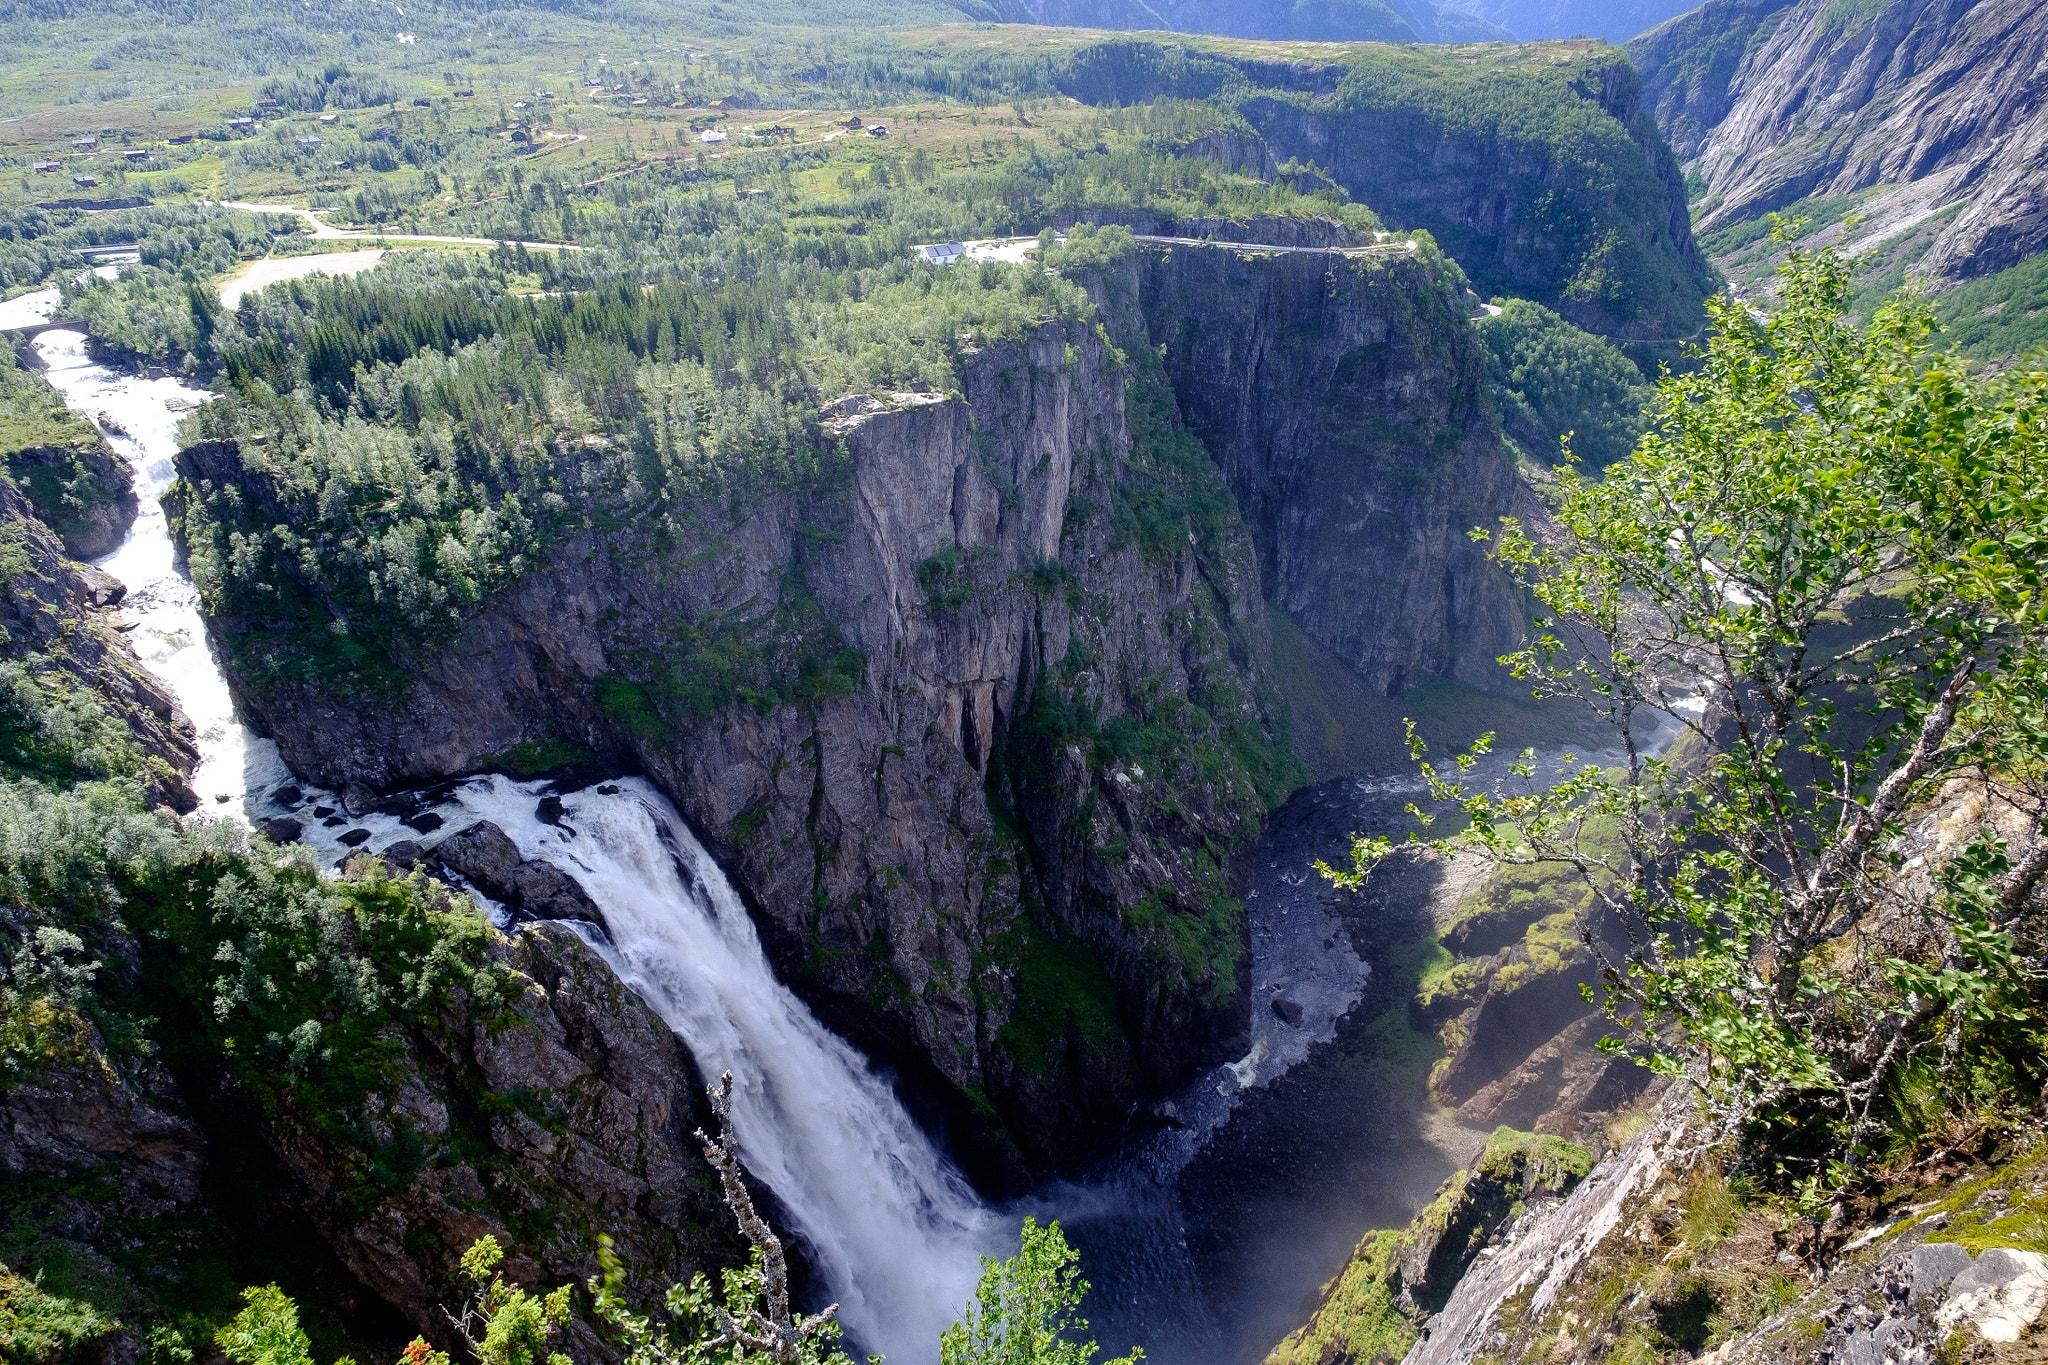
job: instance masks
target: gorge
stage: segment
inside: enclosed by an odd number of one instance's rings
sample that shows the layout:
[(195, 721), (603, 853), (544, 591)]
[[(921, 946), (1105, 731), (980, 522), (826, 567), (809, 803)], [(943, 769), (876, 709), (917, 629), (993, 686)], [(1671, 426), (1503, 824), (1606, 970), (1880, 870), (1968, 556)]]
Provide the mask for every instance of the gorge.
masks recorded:
[[(236, 0), (176, 24), (108, 0), (44, 20), (0, 15), (0, 1355), (29, 1365), (621, 1365), (638, 1313), (708, 1336), (759, 1229), (734, 1230), (704, 1097), (728, 1071), (739, 1154), (757, 1207), (785, 1240), (799, 1314), (835, 1304), (850, 1355), (929, 1365), (969, 1305), (1047, 1246), (1019, 1227), (1055, 1224), (1088, 1283), (1073, 1365), (1140, 1347), (1159, 1365), (1854, 1359), (1882, 1335), (1961, 1360), (1932, 1333), (1960, 1311), (1900, 1296), (1899, 1237), (1946, 1217), (1974, 1269), (1925, 1253), (2000, 1304), (2035, 1266), (2036, 768), (2005, 712), (1963, 710), (1982, 770), (1938, 758), (1841, 894), (1891, 896), (1833, 950), (1801, 947), (1809, 994), (1770, 989), (1774, 960), (1712, 975), (1770, 936), (1728, 933), (1697, 811), (1743, 813), (1698, 641), (1772, 593), (1819, 668), (1874, 650), (1889, 698), (1916, 708), (1964, 619), (1935, 589), (1992, 604), (1967, 620), (2033, 649), (2036, 368), (1983, 348), (2034, 316), (2021, 289), (1963, 353), (1919, 351), (1910, 295), (1870, 322), (1892, 270), (2033, 269), (2015, 150), (2027, 97), (1985, 71), (1998, 41), (2013, 72), (2037, 26), (1997, 4), (1706, 4), (1627, 51), (1585, 40), (1415, 42), (1491, 31), (1425, 3), (1217, 7), (848, 0), (643, 8)], [(1768, 238), (1767, 208), (1812, 210), (1825, 245), (1922, 196), (1905, 255), (1845, 265)], [(1746, 1068), (1818, 1058), (1757, 1122), (1693, 1149)], [(1671, 637), (1633, 675), (1645, 593), (1710, 525)], [(1774, 577), (1785, 555), (1883, 540), (1868, 564)], [(1765, 1030), (1755, 1052), (1689, 1052), (1696, 1016)], [(1021, 1365), (969, 1312), (945, 1365)], [(1819, 142), (1783, 76), (1803, 64), (1830, 75)], [(541, 1314), (500, 1361), (470, 1313)], [(1835, 394), (1776, 367), (1828, 346)], [(1816, 734), (1839, 715), (1832, 693), (1801, 713)]]

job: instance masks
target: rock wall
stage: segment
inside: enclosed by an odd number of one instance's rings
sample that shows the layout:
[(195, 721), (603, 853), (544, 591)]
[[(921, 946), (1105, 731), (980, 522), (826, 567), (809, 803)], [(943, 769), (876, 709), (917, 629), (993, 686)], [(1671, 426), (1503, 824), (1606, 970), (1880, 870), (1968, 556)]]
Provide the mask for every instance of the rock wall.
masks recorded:
[(1495, 659), (1519, 640), (1524, 620), (1520, 602), (1466, 531), (1494, 524), (1511, 507), (1519, 479), (1484, 403), (1481, 362), (1460, 301), (1427, 262), (1408, 252), (1262, 254), (1213, 248), (1179, 248), (1149, 253), (1142, 289), (1147, 335), (1160, 347), (1188, 422), (1217, 460), (1251, 532), (1267, 597), (1375, 689), (1393, 696), (1410, 683), (1451, 675), (1483, 686), (1503, 681)]
[[(1134, 1100), (1232, 1052), (1245, 1021), (1243, 864), (1268, 806), (1296, 780), (1271, 670), (1259, 557), (1274, 565), (1269, 590), (1386, 690), (1450, 670), (1474, 672), (1507, 642), (1516, 611), (1463, 534), (1506, 509), (1514, 478), (1482, 415), (1478, 361), (1450, 290), (1425, 261), (1195, 247), (1088, 271), (1101, 320), (1047, 323), (1030, 337), (960, 354), (958, 394), (853, 395), (825, 406), (820, 422), (843, 453), (819, 486), (691, 509), (658, 535), (632, 526), (572, 539), (440, 645), (418, 649), (402, 696), (343, 699), (309, 683), (243, 687), (245, 712), (275, 735), (293, 768), (324, 784), (393, 789), (501, 765), (550, 747), (652, 775), (714, 849), (755, 912), (779, 971), (838, 1029), (891, 1064), (950, 1118), (970, 1165), (996, 1182), (1078, 1156), (1117, 1129)], [(772, 696), (718, 694), (714, 679), (731, 650), (776, 632), (805, 634), (822, 679)], [(273, 517), (275, 500), (229, 445), (199, 445), (181, 458), (200, 499), (231, 486), (252, 518)]]
[[(358, 1142), (335, 1141), (335, 1116), (303, 1114), (283, 1090), (269, 1114), (269, 1137), (309, 1216), (349, 1272), (434, 1341), (454, 1346), (441, 1306), (457, 1300), (458, 1258), (480, 1236), (492, 1234), (511, 1252), (506, 1274), (523, 1284), (583, 1283), (596, 1273), (597, 1236), (613, 1237), (636, 1300), (649, 1303), (699, 1269), (739, 1261), (743, 1249), (692, 1133), (711, 1124), (699, 1076), (676, 1036), (569, 929), (533, 922), (490, 940), (489, 959), (509, 971), (510, 1003), (487, 1011), (459, 993), (442, 1017), (404, 1030), (403, 1081), (349, 1118)], [(596, 1360), (609, 1356), (592, 1337), (578, 1344)]]
[(1851, 7), (1811, 0), (1781, 8), (1764, 0), (1717, 0), (1661, 27), (1632, 42), (1629, 53), (1649, 82), (1655, 108), (1706, 184), (1699, 220), (1703, 232), (1741, 222), (1812, 196), (1844, 196), (1892, 187), (1857, 206), (1886, 236), (1937, 224), (1917, 271), (1935, 279), (1983, 275), (2015, 264), (2048, 245), (2048, 205), (2042, 197), (2038, 155), (2048, 116), (2048, 12), (2030, 0), (1903, 0)]
[[(682, 539), (659, 544), (630, 530), (576, 539), (465, 625), (447, 647), (421, 652), (402, 700), (342, 701), (313, 686), (274, 687), (245, 700), (297, 770), (321, 782), (392, 788), (489, 767), (523, 744), (566, 741), (653, 776), (716, 850), (753, 907), (780, 972), (838, 1027), (952, 1106), (970, 1150), (991, 1174), (1072, 1155), (1113, 1128), (1137, 1093), (1222, 1056), (1243, 1027), (1241, 859), (1257, 834), (1264, 802), (1239, 753), (1274, 755), (1283, 723), (1264, 698), (1265, 621), (1243, 533), (1228, 526), (1202, 544), (1149, 545), (1124, 514), (1131, 481), (1150, 479), (1126, 422), (1123, 367), (1092, 326), (1053, 323), (1022, 342), (963, 355), (959, 396), (910, 393), (838, 400), (823, 416), (844, 457), (823, 488), (773, 493), (743, 507), (694, 506)], [(835, 648), (835, 676), (792, 705), (721, 698), (696, 710), (677, 701), (737, 631), (754, 639), (797, 618)], [(184, 469), (203, 491), (243, 479), (233, 448), (190, 449)]]
[(186, 780), (197, 759), (191, 725), (163, 685), (140, 667), (107, 610), (124, 596), (125, 586), (105, 573), (70, 558), (62, 541), (36, 514), (34, 506), (12, 480), (0, 476), (0, 659), (17, 663), (55, 698), (75, 698), (124, 727), (140, 766), (134, 773), (118, 770), (64, 776), (135, 776), (153, 801), (188, 812), (198, 803)]

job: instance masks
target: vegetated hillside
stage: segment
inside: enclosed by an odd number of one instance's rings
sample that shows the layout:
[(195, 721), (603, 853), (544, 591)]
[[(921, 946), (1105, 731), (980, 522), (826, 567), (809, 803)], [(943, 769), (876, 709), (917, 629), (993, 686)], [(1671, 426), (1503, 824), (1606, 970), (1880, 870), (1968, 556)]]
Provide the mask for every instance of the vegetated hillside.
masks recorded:
[(1511, 41), (1513, 36), (1505, 27), (1461, 8), (1415, 0), (1178, 0), (997, 0), (1002, 16), (1010, 21), (1113, 30), (1159, 30), (1296, 41), (1471, 42)]
[(501, 935), (447, 889), (369, 860), (335, 882), (311, 864), (223, 825), (176, 818), (192, 808), (193, 735), (170, 695), (136, 663), (111, 609), (123, 586), (69, 556), (45, 515), (99, 534), (106, 450), (35, 374), (0, 372), (0, 452), (16, 475), (0, 475), (0, 1239), (0, 1307), (9, 1360), (188, 1359), (239, 1306), (241, 1286), (280, 1282), (301, 1299), (321, 1353), (389, 1360), (413, 1331), (442, 1339), (459, 1250), (490, 1229), (557, 1278), (592, 1274), (599, 1232), (630, 1246), (638, 1295), (735, 1258), (730, 1228), (689, 1132), (702, 1118), (693, 1066), (669, 1030), (569, 931), (545, 924)]
[(1640, 83), (1617, 51), (1586, 44), (1437, 51), (1376, 46), (1341, 50), (1321, 65), (1125, 40), (1076, 52), (1062, 79), (1065, 89), (1091, 104), (1130, 103), (1170, 96), (1214, 101), (1236, 111), (1298, 184), (1326, 180), (1402, 227), (1427, 230), (1483, 293), (1521, 296), (1546, 304), (1586, 330), (1624, 340), (1663, 341), (1696, 335), (1715, 277), (1694, 248), (1679, 171), (1640, 101)]
[(1704, 242), (1742, 275), (1761, 274), (1770, 255), (1759, 222), (1770, 210), (1805, 216), (1833, 242), (1877, 253), (1866, 276), (1885, 288), (1910, 275), (1940, 288), (2007, 270), (2048, 245), (2038, 154), (2048, 108), (2048, 11), (2028, 0), (1843, 4), (1833, 0), (1711, 0), (1630, 44), (1630, 54), (1643, 76), (1648, 101), (1697, 186), (1696, 220)]
[[(2045, 1313), (2042, 987), (2035, 973), (2048, 938), (2048, 785), (2041, 780), (2044, 633), (2032, 606), (2036, 540), (2048, 518), (2041, 433), (2048, 374), (2036, 359), (1995, 370), (1969, 365), (1930, 330), (1924, 301), (1892, 300), (1867, 322), (1854, 311), (1849, 262), (1833, 252), (1789, 254), (1775, 308), (1723, 299), (1701, 365), (1659, 383), (1654, 434), (1600, 482), (1561, 481), (1545, 542), (1504, 537), (1504, 555), (1578, 650), (1562, 659), (1539, 644), (1519, 662), (1629, 732), (1638, 680), (1658, 695), (1678, 657), (1706, 705), (1663, 761), (1586, 769), (1549, 791), (1451, 778), (1470, 823), (1449, 845), (1491, 855), (1495, 880), (1440, 938), (1485, 952), (1522, 934), (1515, 950), (1426, 972), (1414, 1004), (1432, 1023), (1478, 1006), (1450, 1029), (1432, 1087), (1481, 1090), (1501, 1119), (1551, 1135), (1547, 1141), (1503, 1130), (1411, 1225), (1368, 1234), (1271, 1365), (1474, 1365), (1477, 1361), (2014, 1362), (2038, 1359)], [(1471, 1048), (1496, 998), (1520, 1021), (1565, 1005), (1576, 975), (1610, 1070), (1578, 1094), (1546, 1084), (1519, 1106), (1495, 1059)], [(1845, 551), (1865, 565), (1862, 590), (1837, 573), (1818, 583), (1781, 531), (1788, 517), (1811, 528), (1854, 508), (1807, 546), (1839, 569)], [(1401, 874), (1406, 849), (1360, 837), (1346, 886)], [(1629, 1075), (1639, 1087), (1651, 1070), (1671, 1084), (1620, 1114), (1601, 1114)], [(1883, 678), (1884, 702), (1854, 710), (1795, 698), (1863, 692)], [(1781, 725), (1801, 730), (1800, 756), (1773, 740), (1757, 761), (1756, 735)], [(1673, 555), (1685, 528), (1711, 519), (1714, 541)]]

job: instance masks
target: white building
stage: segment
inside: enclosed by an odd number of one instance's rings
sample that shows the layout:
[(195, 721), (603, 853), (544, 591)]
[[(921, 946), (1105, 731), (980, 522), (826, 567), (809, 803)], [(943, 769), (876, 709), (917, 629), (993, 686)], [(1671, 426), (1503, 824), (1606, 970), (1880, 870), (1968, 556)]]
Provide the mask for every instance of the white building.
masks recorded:
[(921, 261), (941, 265), (952, 265), (966, 256), (968, 250), (962, 242), (950, 242), (946, 243), (923, 245), (913, 248), (913, 258)]

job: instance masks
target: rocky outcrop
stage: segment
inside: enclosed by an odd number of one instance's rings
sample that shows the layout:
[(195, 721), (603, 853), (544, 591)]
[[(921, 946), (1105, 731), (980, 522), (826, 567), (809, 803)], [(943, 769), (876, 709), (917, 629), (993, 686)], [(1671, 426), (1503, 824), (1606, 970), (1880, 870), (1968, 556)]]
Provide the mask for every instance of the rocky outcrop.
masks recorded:
[[(11, 480), (0, 479), (0, 658), (18, 663), (49, 700), (41, 704), (68, 710), (74, 731), (82, 715), (104, 715), (116, 729), (100, 743), (85, 739), (82, 760), (92, 771), (56, 774), (63, 777), (134, 776), (154, 800), (186, 811), (198, 804), (186, 781), (198, 759), (191, 727), (164, 686), (140, 667), (106, 608), (119, 601), (125, 589), (109, 575), (70, 559), (55, 533), (38, 518), (28, 500)], [(32, 733), (10, 737), (24, 746), (22, 757), (32, 759), (39, 742)]]
[(1374, 1234), (1326, 1292), (1316, 1318), (1275, 1350), (1274, 1365), (1401, 1359), (1405, 1365), (1583, 1363), (1644, 1356), (1711, 1360), (1725, 1365), (1930, 1364), (1942, 1360), (2026, 1361), (2038, 1353), (2038, 1325), (2048, 1313), (2048, 1258), (2024, 1243), (2040, 1205), (2043, 1149), (2036, 1129), (1990, 1161), (1927, 1171), (1885, 1197), (1891, 1208), (1850, 1220), (1834, 1250), (1816, 1262), (1795, 1254), (1799, 1223), (1765, 1201), (1750, 1204), (1698, 1151), (1676, 1094), (1626, 1146), (1603, 1161), (1561, 1202), (1532, 1200), (1524, 1213), (1494, 1223), (1474, 1239), (1480, 1254), (1466, 1257), (1441, 1308), (1425, 1318), (1402, 1292), (1403, 1275), (1419, 1256), (1446, 1245), (1428, 1234), (1444, 1222), (1442, 1200), (1405, 1232)]
[(40, 1065), (10, 1076), (0, 1090), (0, 1172), (17, 1181), (74, 1180), (85, 1174), (112, 1185), (91, 1202), (92, 1220), (151, 1217), (198, 1202), (207, 1146), (203, 1133), (187, 1114), (169, 1073), (147, 1057), (114, 1058), (95, 1027), (78, 1015), (56, 1007), (41, 1017), (39, 1044), (49, 1053)]
[(1324, 1286), (1312, 1318), (1273, 1349), (1265, 1365), (1370, 1365), (1399, 1358), (1417, 1338), (1421, 1323), (1444, 1306), (1456, 1285), (1493, 1238), (1517, 1220), (1533, 1220), (1571, 1191), (1593, 1166), (1590, 1152), (1569, 1142), (1501, 1128), (1494, 1132), (1469, 1169), (1455, 1172), (1407, 1228), (1368, 1234), (1338, 1275)]
[(1699, 223), (1703, 231), (1741, 222), (1811, 197), (1863, 195), (1858, 245), (1875, 245), (1926, 226), (1931, 235), (1916, 270), (1936, 281), (1987, 274), (2017, 263), (2048, 245), (2048, 201), (2043, 200), (2038, 158), (2048, 121), (2048, 13), (2030, 0), (1905, 0), (1854, 6), (1807, 0), (1782, 8), (1760, 0), (1712, 0), (1699, 11), (1647, 33), (1629, 47), (1667, 129), (1705, 183)]
[(459, 991), (439, 1018), (404, 1028), (394, 1084), (347, 1117), (299, 1111), (289, 1092), (281, 1092), (266, 1133), (307, 1212), (349, 1272), (436, 1342), (450, 1336), (440, 1305), (455, 1301), (456, 1260), (477, 1238), (490, 1233), (513, 1253), (506, 1272), (520, 1284), (583, 1282), (596, 1272), (597, 1238), (613, 1238), (638, 1301), (657, 1302), (666, 1286), (737, 1258), (736, 1237), (716, 1183), (691, 1134), (709, 1121), (694, 1067), (675, 1035), (570, 930), (541, 922), (489, 940), (488, 960), (504, 971), (502, 998), (486, 1003)]
[(1494, 524), (1512, 505), (1519, 479), (1484, 405), (1482, 365), (1459, 300), (1416, 254), (1398, 250), (1355, 256), (1179, 248), (1149, 253), (1141, 292), (1149, 338), (1160, 347), (1187, 421), (1220, 466), (1258, 551), (1260, 579), (1269, 600), (1376, 690), (1392, 696), (1409, 684), (1451, 675), (1482, 685), (1500, 683), (1496, 658), (1521, 638), (1521, 603), (1465, 531)]
[(494, 822), (482, 821), (442, 840), (434, 849), (435, 860), (517, 914), (534, 919), (570, 919), (601, 925), (605, 922), (599, 908), (573, 879), (552, 864), (523, 858), (510, 838)]
[(68, 555), (81, 562), (109, 556), (126, 538), (139, 509), (130, 466), (99, 440), (70, 447), (39, 445), (13, 450), (6, 455), (6, 470), (27, 496), (40, 519), (60, 536)]
[(1641, 83), (1620, 53), (1596, 45), (1555, 45), (1452, 60), (1363, 47), (1347, 53), (1345, 64), (1282, 63), (1136, 41), (1119, 41), (1077, 51), (1062, 76), (1063, 89), (1090, 104), (1128, 104), (1168, 96), (1226, 103), (1264, 139), (1275, 162), (1307, 165), (1396, 226), (1427, 231), (1457, 261), (1483, 296), (1512, 295), (1541, 301), (1584, 329), (1615, 338), (1663, 341), (1696, 334), (1703, 320), (1702, 301), (1719, 282), (1697, 253), (1680, 172), (1643, 103)]

